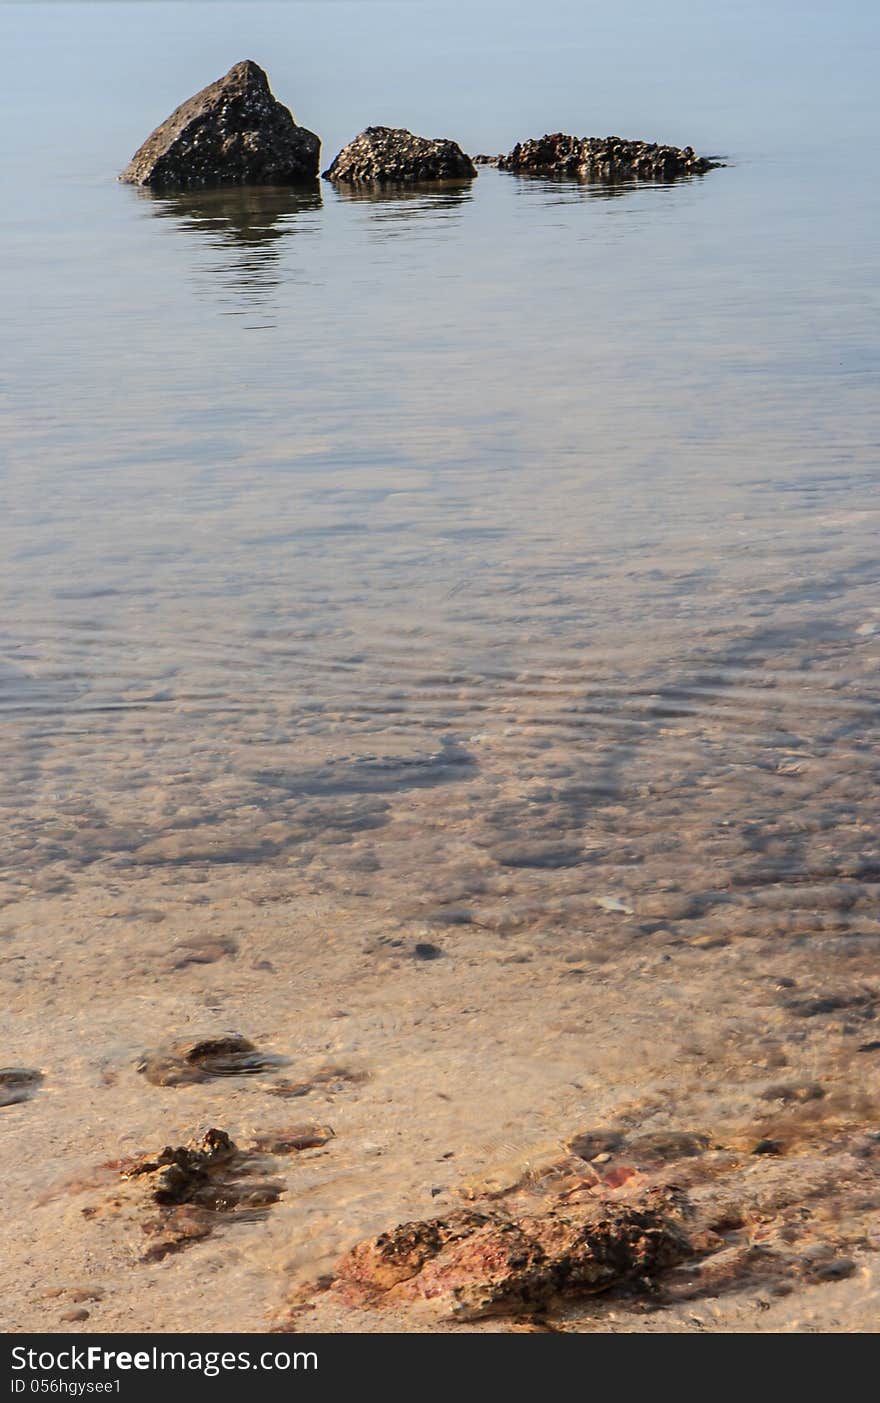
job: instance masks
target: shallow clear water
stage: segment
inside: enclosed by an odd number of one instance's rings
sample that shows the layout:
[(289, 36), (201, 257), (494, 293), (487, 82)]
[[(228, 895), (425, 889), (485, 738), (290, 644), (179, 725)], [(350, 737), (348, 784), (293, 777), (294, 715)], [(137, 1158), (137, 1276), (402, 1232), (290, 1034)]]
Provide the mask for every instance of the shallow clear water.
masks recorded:
[[(92, 872), (276, 862), (310, 881), (454, 919), (553, 924), (610, 889), (636, 906), (663, 886), (698, 892), (725, 917), (767, 885), (806, 928), (859, 906), (877, 866), (869, 825), (877, 718), (878, 204), (874, 75), (880, 29), (870, 6), (732, 5), (652, 7), (512, 6), (61, 4), (0, 5), (4, 202), (0, 678), (0, 783), (10, 896), (70, 890)], [(381, 199), (252, 190), (157, 198), (114, 182), (134, 147), (175, 103), (248, 54), (267, 65), (277, 94), (325, 138), (325, 158), (365, 124), (387, 120), (492, 152), (552, 128), (687, 142), (730, 163), (698, 180), (635, 188), (529, 181), (484, 169), (472, 188)]]

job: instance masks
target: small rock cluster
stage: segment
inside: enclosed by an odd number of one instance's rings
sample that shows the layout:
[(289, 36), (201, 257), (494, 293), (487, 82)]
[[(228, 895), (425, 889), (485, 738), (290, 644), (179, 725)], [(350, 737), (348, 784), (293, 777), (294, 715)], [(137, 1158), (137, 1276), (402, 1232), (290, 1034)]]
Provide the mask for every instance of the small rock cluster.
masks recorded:
[(706, 172), (720, 163), (698, 155), (692, 147), (680, 148), (641, 141), (632, 141), (613, 136), (605, 138), (581, 138), (559, 133), (517, 144), (510, 153), (494, 160), (483, 158), (485, 163), (497, 164), (499, 169), (520, 173), (568, 176), (590, 179), (614, 180), (628, 178), (668, 180)]
[[(119, 178), (125, 182), (161, 190), (216, 185), (315, 185), (319, 171), (320, 137), (297, 124), (290, 111), (273, 97), (266, 73), (253, 61), (245, 60), (176, 109), (143, 143)], [(631, 178), (666, 180), (704, 172), (721, 163), (696, 155), (695, 150), (617, 138), (579, 138), (559, 133), (517, 144), (509, 155), (469, 157), (452, 139), (419, 137), (405, 129), (376, 126), (366, 128), (337, 155), (323, 176), (340, 187), (389, 186), (442, 181), (470, 181), (477, 176), (477, 165), (492, 165), (507, 171), (608, 180)]]
[(418, 137), (406, 130), (382, 127), (368, 127), (340, 152), (324, 175), (329, 181), (342, 184), (358, 184), (373, 183), (388, 184), (446, 180), (471, 180), (477, 175), (473, 162), (453, 140)]

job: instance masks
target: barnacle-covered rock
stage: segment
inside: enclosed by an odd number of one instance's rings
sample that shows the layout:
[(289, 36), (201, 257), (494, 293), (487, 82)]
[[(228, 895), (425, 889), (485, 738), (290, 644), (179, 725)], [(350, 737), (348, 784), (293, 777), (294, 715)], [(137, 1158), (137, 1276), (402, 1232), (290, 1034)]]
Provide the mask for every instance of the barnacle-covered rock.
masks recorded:
[(420, 182), (473, 179), (477, 173), (472, 161), (453, 140), (418, 137), (406, 130), (371, 126), (361, 133), (338, 154), (324, 175), (327, 180), (342, 184), (408, 184)]
[(498, 158), (496, 163), (499, 169), (525, 174), (556, 175), (598, 180), (637, 179), (669, 180), (704, 173), (721, 163), (699, 155), (689, 146), (682, 149), (667, 145), (623, 139), (615, 136), (604, 138), (589, 137), (579, 138), (561, 132), (517, 144), (509, 154)]

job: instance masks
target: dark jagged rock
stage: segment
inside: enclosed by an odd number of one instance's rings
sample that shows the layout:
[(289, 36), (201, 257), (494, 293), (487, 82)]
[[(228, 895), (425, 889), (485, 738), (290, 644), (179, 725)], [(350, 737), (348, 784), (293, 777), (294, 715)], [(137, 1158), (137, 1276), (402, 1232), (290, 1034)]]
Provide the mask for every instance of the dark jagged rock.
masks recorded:
[(154, 1158), (147, 1157), (136, 1163), (123, 1169), (122, 1178), (140, 1178), (149, 1175), (151, 1195), (157, 1204), (167, 1206), (198, 1202), (206, 1206), (214, 1206), (216, 1197), (215, 1185), (219, 1169), (229, 1170), (240, 1153), (226, 1132), (211, 1128), (198, 1143), (175, 1147), (167, 1146)]
[(383, 127), (369, 127), (338, 154), (324, 175), (327, 180), (344, 184), (408, 184), (417, 182), (474, 179), (477, 173), (472, 161), (454, 141), (443, 139), (430, 139), (416, 136), (406, 130)]
[(499, 169), (526, 174), (556, 175), (598, 180), (633, 179), (668, 180), (706, 172), (722, 163), (698, 155), (691, 147), (681, 149), (666, 145), (626, 140), (615, 136), (604, 138), (580, 138), (560, 133), (517, 144), (509, 154), (497, 160)]
[(319, 169), (320, 141), (315, 134), (298, 125), (290, 111), (274, 98), (265, 72), (251, 60), (236, 64), (227, 74), (185, 102), (146, 139), (119, 178), (125, 182), (159, 189), (231, 184), (293, 184), (316, 181)]

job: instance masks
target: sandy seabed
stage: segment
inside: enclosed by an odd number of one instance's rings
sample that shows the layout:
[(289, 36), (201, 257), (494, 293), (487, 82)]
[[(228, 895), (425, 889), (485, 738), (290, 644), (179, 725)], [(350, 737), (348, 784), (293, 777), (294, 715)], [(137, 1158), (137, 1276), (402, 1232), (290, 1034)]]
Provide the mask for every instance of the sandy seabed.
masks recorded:
[[(611, 746), (600, 726), (578, 772), (562, 777), (567, 747), (549, 743), (531, 775), (512, 763), (546, 711), (546, 695), (483, 715), (480, 733), (417, 755), (400, 742), (357, 755), (329, 741), (281, 798), (259, 806), (239, 795), (204, 828), (168, 784), (114, 795), (115, 858), (92, 797), (67, 814), (47, 790), (47, 813), (28, 815), (29, 832), (59, 849), (10, 886), (0, 922), (0, 947), (9, 996), (3, 1064), (22, 1073), (4, 1084), (2, 1297), (6, 1330), (415, 1331), (558, 1329), (569, 1331), (868, 1331), (877, 1327), (880, 1134), (878, 1107), (877, 855), (870, 805), (873, 777), (859, 700), (866, 682), (838, 637), (818, 643), (807, 686), (789, 674), (786, 695), (717, 691), (712, 709), (651, 701), (639, 724), (652, 743)], [(516, 1219), (563, 1205), (638, 1205), (666, 1193), (694, 1249), (650, 1283), (486, 1315), (461, 1309), (454, 1292), (426, 1300), (416, 1288), (356, 1296), (327, 1283), (352, 1245), (403, 1223), (451, 1215), (464, 1207)], [(131, 1165), (216, 1127), (256, 1155), (255, 1195), (201, 1214), (155, 1204)], [(171, 1075), (156, 1051), (232, 1032), (254, 1045), (254, 1065), (239, 1074)], [(724, 707), (737, 716), (760, 704), (761, 747), (734, 756)], [(847, 658), (849, 670), (826, 711), (810, 701)], [(321, 1142), (300, 1149), (304, 1129), (319, 1127)]]

